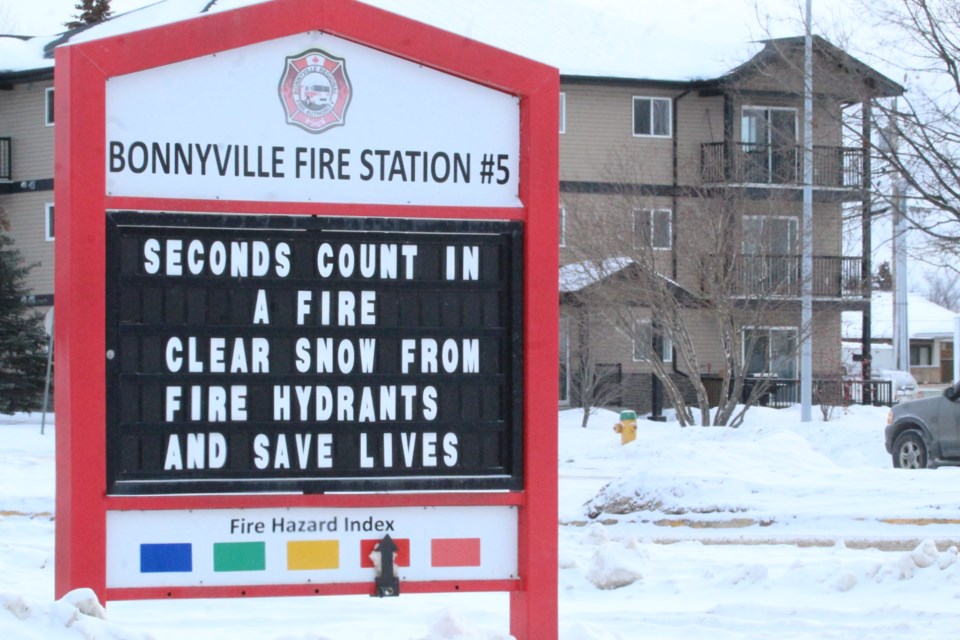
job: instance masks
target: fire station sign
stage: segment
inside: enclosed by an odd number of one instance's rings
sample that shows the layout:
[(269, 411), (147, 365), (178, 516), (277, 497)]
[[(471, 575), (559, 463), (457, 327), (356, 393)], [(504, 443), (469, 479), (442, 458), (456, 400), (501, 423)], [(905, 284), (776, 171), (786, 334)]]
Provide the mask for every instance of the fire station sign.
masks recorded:
[[(518, 206), (519, 106), (517, 98), (322, 32), (312, 31), (113, 78), (107, 85), (106, 182), (108, 195), (270, 201), (483, 206)], [(156, 91), (161, 86), (176, 86), (177, 91)]]
[(117, 213), (107, 219), (108, 479), (111, 494), (197, 492), (516, 488), (522, 487), (521, 390), (522, 227), (517, 223), (288, 216), (256, 217)]
[(557, 495), (558, 251), (557, 70), (353, 0), (271, 0), (110, 37), (57, 47), (56, 185), (57, 215), (57, 594), (91, 587), (103, 600), (361, 594), (383, 597), (432, 592), (509, 591), (511, 634), (519, 639), (557, 638)]

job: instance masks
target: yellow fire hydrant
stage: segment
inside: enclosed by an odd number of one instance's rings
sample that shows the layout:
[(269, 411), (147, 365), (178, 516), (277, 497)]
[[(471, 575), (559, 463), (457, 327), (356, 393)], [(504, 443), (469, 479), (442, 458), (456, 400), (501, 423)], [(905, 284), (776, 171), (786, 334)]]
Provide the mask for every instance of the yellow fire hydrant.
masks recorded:
[(635, 411), (624, 410), (620, 414), (620, 421), (614, 425), (613, 430), (621, 435), (621, 445), (624, 445), (635, 440), (637, 431), (637, 416)]

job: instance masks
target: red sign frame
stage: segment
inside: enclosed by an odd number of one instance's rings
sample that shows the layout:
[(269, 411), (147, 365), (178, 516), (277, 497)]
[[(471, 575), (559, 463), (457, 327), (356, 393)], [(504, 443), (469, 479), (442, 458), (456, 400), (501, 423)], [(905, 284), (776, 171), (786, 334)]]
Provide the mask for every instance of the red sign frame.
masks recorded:
[[(56, 53), (56, 194), (58, 221), (56, 264), (56, 299), (59, 321), (56, 328), (57, 460), (56, 596), (75, 588), (90, 587), (104, 600), (199, 597), (271, 596), (374, 593), (374, 583), (152, 588), (108, 588), (106, 584), (106, 517), (107, 511), (308, 507), (372, 507), (506, 505), (518, 508), (519, 576), (516, 580), (403, 582), (403, 593), (451, 591), (510, 591), (510, 631), (518, 638), (557, 637), (557, 437), (556, 424), (558, 353), (558, 73), (555, 69), (351, 0), (277, 0), (133, 33), (59, 48)], [(337, 495), (254, 495), (114, 496), (106, 495), (105, 212), (109, 210), (352, 216), (521, 221), (524, 225), (524, 490), (484, 493), (425, 493)], [(316, 29), (520, 98), (519, 207), (455, 207), (113, 197), (105, 195), (106, 83), (110, 78)]]

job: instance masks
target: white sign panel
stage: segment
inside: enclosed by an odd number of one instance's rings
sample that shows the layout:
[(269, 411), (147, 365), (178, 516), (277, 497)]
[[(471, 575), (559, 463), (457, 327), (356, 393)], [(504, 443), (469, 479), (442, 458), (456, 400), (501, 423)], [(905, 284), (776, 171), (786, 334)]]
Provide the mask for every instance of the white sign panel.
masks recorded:
[(419, 205), (518, 207), (519, 103), (517, 98), (333, 36), (313, 31), (109, 79), (106, 94), (107, 195), (188, 199)]
[(395, 571), (402, 581), (473, 580), (505, 580), (518, 578), (517, 509), (510, 506), (474, 506), (466, 507), (307, 508), (151, 511), (111, 511), (107, 513), (107, 586), (111, 588), (296, 584), (373, 583), (377, 575), (370, 555), (386, 534), (396, 543)]

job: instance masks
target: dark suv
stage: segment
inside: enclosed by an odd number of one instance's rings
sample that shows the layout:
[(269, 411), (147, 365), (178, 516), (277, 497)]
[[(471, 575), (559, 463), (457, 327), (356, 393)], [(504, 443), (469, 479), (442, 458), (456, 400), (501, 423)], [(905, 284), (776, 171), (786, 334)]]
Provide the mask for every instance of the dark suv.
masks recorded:
[(947, 389), (939, 396), (900, 403), (891, 409), (885, 431), (885, 444), (887, 451), (891, 453), (894, 467), (916, 469), (934, 467), (943, 464), (960, 464), (960, 381)]

